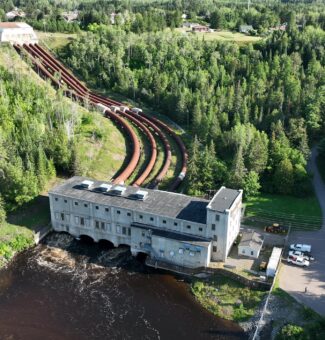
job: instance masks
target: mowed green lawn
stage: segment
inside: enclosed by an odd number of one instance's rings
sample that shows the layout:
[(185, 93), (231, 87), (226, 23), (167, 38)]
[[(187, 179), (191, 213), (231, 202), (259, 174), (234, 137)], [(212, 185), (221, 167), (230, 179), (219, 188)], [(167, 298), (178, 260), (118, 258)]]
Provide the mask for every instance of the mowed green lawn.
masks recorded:
[(301, 198), (280, 195), (266, 194), (261, 194), (260, 196), (246, 200), (245, 224), (253, 225), (262, 227), (276, 223), (287, 225), (287, 226), (291, 225), (293, 229), (304, 230), (318, 230), (321, 226), (321, 219), (322, 215), (318, 200), (314, 195), (309, 197)]
[(88, 176), (98, 180), (110, 180), (122, 166), (127, 153), (127, 149), (126, 140), (122, 133), (110, 119), (104, 117), (100, 114), (95, 112), (90, 112), (88, 113), (84, 113), (83, 120), (80, 130), (77, 135), (77, 160), (78, 168), (76, 172), (79, 175)]
[(237, 32), (233, 32), (225, 30), (203, 33), (194, 33), (188, 28), (177, 28), (176, 31), (198, 37), (207, 41), (216, 40), (222, 41), (226, 41), (240, 43), (244, 44), (245, 43), (253, 43), (258, 41), (262, 39), (261, 37), (257, 36), (251, 36), (247, 35)]
[(42, 43), (51, 49), (57, 49), (62, 47), (66, 45), (71, 41), (77, 37), (77, 34), (73, 34), (61, 33), (57, 32), (53, 33), (49, 32), (37, 31), (36, 33), (39, 40)]

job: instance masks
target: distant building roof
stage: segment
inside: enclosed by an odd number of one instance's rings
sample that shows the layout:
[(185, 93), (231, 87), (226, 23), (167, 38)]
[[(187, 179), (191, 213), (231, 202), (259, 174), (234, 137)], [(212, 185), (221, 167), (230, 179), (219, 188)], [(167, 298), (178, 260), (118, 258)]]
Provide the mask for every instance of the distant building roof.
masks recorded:
[(258, 233), (254, 231), (250, 231), (248, 232), (244, 232), (240, 242), (238, 246), (247, 246), (253, 249), (259, 250), (262, 246), (264, 240), (261, 234)]
[(240, 25), (239, 27), (239, 31), (243, 33), (246, 33), (254, 29), (252, 25)]
[(23, 22), (0, 22), (0, 29), (4, 29), (19, 28), (32, 28), (31, 26)]
[[(134, 199), (139, 188), (127, 186), (125, 191), (121, 196), (105, 194), (100, 190), (95, 189), (105, 182), (92, 180), (94, 183), (92, 187), (88, 189), (81, 189), (81, 183), (85, 180), (90, 180), (87, 178), (75, 176), (66, 181), (62, 184), (50, 190), (50, 194), (55, 194), (105, 205), (138, 211), (142, 211), (151, 214), (173, 218), (205, 224), (207, 215), (206, 208), (209, 202), (208, 200), (170, 192), (149, 189), (145, 188), (145, 190), (148, 194), (145, 200)], [(113, 185), (112, 190), (118, 185)]]
[(226, 210), (231, 208), (234, 202), (239, 195), (242, 195), (242, 190), (239, 190), (229, 189), (225, 187), (221, 187), (217, 193), (214, 196), (210, 202), (208, 206), (208, 208), (221, 212), (223, 212)]

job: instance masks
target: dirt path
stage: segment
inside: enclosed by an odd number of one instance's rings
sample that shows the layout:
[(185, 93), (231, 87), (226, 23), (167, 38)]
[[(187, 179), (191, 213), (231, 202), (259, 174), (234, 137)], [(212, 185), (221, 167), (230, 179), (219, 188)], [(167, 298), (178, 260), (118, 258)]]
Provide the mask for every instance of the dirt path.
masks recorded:
[[(293, 232), (290, 236), (289, 243), (306, 243), (312, 245), (312, 252), (316, 259), (308, 268), (302, 268), (286, 264), (283, 265), (280, 275), (280, 287), (289, 293), (299, 301), (312, 308), (320, 314), (325, 315), (325, 235), (325, 185), (322, 180), (316, 164), (317, 150), (315, 146), (312, 150), (312, 154), (308, 166), (308, 171), (314, 174), (313, 183), (323, 214), (323, 227), (318, 231), (302, 232)], [(307, 292), (305, 294), (305, 288), (307, 288)]]

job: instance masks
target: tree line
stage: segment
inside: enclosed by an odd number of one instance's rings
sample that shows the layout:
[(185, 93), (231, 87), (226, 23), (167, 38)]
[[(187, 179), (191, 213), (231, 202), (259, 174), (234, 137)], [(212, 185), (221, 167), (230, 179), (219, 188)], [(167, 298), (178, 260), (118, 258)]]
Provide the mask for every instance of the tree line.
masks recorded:
[(22, 204), (31, 200), (41, 192), (46, 184), (58, 171), (68, 173), (73, 171), (74, 157), (74, 145), (73, 132), (80, 123), (80, 115), (76, 110), (76, 104), (67, 102), (59, 91), (54, 97), (48, 96), (48, 88), (37, 84), (27, 76), (10, 72), (1, 66), (0, 71), (0, 204), (0, 223), (4, 221), (6, 216), (5, 210), (11, 210)]

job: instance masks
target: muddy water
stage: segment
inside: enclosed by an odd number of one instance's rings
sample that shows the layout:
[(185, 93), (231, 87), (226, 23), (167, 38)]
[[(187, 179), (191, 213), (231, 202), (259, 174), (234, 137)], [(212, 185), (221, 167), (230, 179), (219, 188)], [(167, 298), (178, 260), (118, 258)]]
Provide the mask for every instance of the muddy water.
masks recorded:
[(147, 268), (140, 262), (132, 258), (127, 248), (110, 249), (100, 245), (75, 241), (68, 235), (51, 234), (44, 243), (17, 256), (8, 268), (0, 272), (0, 339), (16, 340), (61, 339), (77, 340), (90, 339), (241, 339), (246, 338), (239, 327), (232, 323), (215, 318), (198, 305), (189, 292), (186, 284), (177, 280), (174, 276)]

